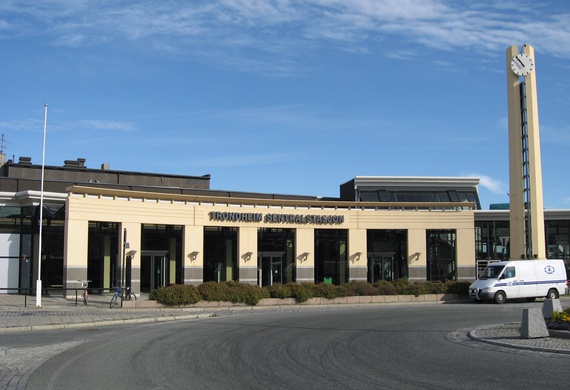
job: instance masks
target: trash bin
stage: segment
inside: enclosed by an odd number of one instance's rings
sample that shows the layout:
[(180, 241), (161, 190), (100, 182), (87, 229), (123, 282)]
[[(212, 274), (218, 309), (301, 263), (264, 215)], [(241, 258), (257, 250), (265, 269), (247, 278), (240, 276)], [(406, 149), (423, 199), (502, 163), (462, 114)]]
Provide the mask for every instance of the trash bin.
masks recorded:
[(332, 277), (325, 277), (324, 279), (324, 283), (331, 284), (332, 284)]

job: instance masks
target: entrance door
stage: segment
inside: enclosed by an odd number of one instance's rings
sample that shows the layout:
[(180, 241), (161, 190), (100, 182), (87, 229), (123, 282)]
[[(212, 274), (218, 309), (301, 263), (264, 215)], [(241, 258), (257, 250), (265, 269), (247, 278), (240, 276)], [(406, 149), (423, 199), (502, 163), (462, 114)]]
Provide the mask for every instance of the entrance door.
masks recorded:
[(283, 272), (282, 265), (284, 252), (259, 252), (258, 257), (258, 284), (260, 287), (277, 283), (283, 283)]
[(141, 258), (141, 291), (150, 291), (169, 284), (169, 271), (168, 251), (143, 251)]
[(380, 280), (392, 281), (394, 278), (394, 253), (370, 253), (368, 258), (369, 278), (369, 283), (374, 283)]

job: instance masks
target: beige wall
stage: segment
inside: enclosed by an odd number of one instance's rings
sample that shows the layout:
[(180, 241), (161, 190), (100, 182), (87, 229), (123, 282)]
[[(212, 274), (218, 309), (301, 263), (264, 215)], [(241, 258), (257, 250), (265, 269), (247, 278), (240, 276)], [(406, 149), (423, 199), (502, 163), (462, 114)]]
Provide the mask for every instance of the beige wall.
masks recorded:
[(355, 280), (366, 281), (368, 269), (367, 260), (367, 251), (366, 249), (367, 233), (366, 229), (356, 228), (348, 230), (348, 250), (349, 272), (349, 276), (350, 280)]
[[(457, 263), (462, 275), (475, 268), (475, 257), (474, 214), (472, 210), (428, 211), (363, 209), (359, 208), (271, 207), (266, 205), (256, 206), (254, 200), (249, 200), (250, 205), (231, 204), (232, 199), (222, 199), (219, 203), (190, 201), (185, 198), (164, 200), (144, 199), (144, 193), (136, 193), (132, 196), (88, 196), (73, 193), (68, 200), (64, 265), (68, 268), (68, 281), (81, 275), (86, 277), (88, 221), (118, 222), (128, 233), (129, 250), (137, 250), (132, 265), (139, 271), (135, 274), (140, 276), (141, 225), (147, 223), (184, 226), (183, 258), (185, 273), (183, 280), (187, 283), (201, 283), (203, 259), (203, 226), (222, 226), (239, 227), (238, 252), (240, 268), (240, 277), (244, 282), (256, 283), (257, 253), (257, 229), (264, 227), (296, 229), (297, 281), (312, 282), (314, 273), (314, 229), (319, 228), (349, 229), (348, 255), (351, 279), (366, 280), (367, 261), (366, 244), (366, 229), (399, 229), (408, 231), (408, 263), (411, 279), (425, 280), (426, 254), (426, 229), (451, 229), (457, 231)], [(279, 214), (301, 216), (316, 215), (343, 218), (342, 222), (336, 223), (268, 222), (264, 219), (260, 221), (246, 221), (210, 220), (209, 212), (230, 212), (263, 214)], [(251, 259), (247, 260), (244, 255), (251, 251)], [(161, 194), (150, 194), (155, 197)]]
[(256, 284), (257, 282), (257, 228), (249, 226), (240, 226), (238, 237), (238, 259), (240, 272), (239, 277), (240, 281), (245, 283)]
[(203, 255), (204, 249), (203, 244), (204, 234), (204, 230), (202, 226), (189, 225), (185, 225), (183, 233), (184, 237), (183, 244), (183, 268), (185, 269), (184, 282), (186, 284), (200, 284), (203, 280)]

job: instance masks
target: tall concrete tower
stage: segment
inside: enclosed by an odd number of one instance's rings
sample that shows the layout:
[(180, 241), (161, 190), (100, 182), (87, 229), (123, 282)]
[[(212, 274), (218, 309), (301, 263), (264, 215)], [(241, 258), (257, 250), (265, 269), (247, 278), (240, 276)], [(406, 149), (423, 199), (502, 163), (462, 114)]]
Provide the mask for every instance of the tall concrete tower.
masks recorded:
[(524, 44), (519, 52), (518, 46), (511, 46), (506, 50), (508, 103), (510, 182), (510, 259), (546, 259), (546, 251), (544, 221), (542, 177), (536, 80), (536, 70), (533, 46)]

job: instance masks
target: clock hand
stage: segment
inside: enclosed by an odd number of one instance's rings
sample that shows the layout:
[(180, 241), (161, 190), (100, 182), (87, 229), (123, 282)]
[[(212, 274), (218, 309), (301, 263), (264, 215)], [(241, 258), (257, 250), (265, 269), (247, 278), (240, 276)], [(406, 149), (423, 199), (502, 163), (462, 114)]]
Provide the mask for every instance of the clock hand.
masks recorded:
[(521, 58), (516, 57), (516, 59), (524, 69), (525, 66), (524, 63), (519, 59)]

